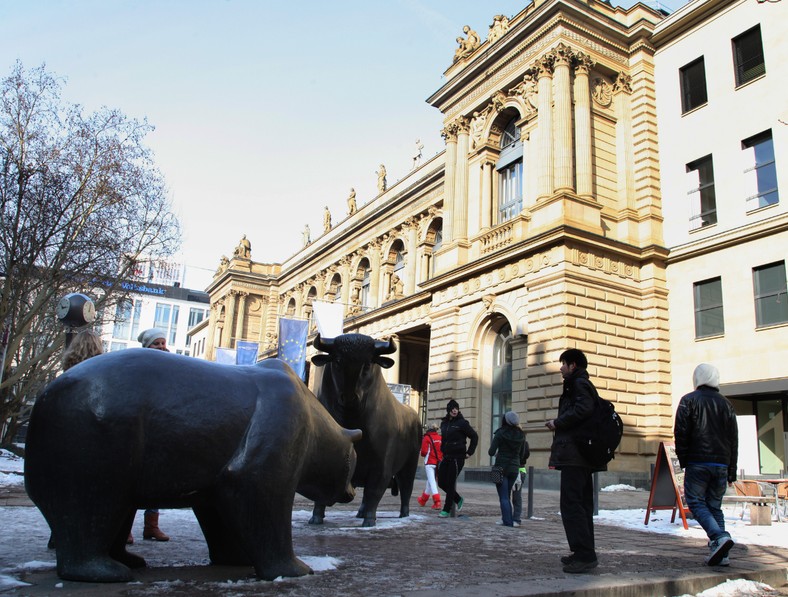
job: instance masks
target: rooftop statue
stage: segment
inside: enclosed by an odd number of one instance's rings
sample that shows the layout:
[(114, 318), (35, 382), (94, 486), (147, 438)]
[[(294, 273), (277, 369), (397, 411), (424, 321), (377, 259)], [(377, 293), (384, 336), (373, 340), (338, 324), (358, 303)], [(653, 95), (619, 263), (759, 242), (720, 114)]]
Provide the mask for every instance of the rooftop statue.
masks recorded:
[(323, 223), (324, 229), (324, 234), (330, 231), (332, 227), (332, 220), (330, 211), (328, 207), (329, 206), (325, 206), (324, 211)]
[(377, 179), (377, 184), (378, 192), (381, 193), (385, 192), (387, 188), (387, 182), (386, 177), (387, 173), (384, 165), (380, 164), (379, 170), (376, 171)]
[(352, 215), (357, 212), (356, 196), (356, 192), (354, 188), (350, 188), (350, 194), (347, 199), (348, 211), (348, 215)]
[(493, 17), (493, 22), (489, 29), (488, 40), (491, 44), (501, 38), (509, 29), (509, 19), (504, 15), (497, 15)]
[(238, 245), (234, 251), (234, 257), (238, 257), (246, 259), (250, 259), (251, 253), (251, 245), (245, 234), (244, 234)]
[(479, 47), (481, 43), (480, 38), (476, 32), (467, 25), (463, 27), (463, 31), (467, 36), (466, 38), (458, 37), (457, 40), (459, 46), (455, 52), (454, 61), (455, 63), (460, 60), (469, 56)]

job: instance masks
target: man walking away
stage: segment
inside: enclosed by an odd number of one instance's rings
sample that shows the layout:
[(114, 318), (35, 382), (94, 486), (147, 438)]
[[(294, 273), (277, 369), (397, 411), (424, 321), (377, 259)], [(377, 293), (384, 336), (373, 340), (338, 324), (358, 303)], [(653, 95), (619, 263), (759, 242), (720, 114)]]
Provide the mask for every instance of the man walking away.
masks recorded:
[(606, 469), (606, 465), (594, 467), (585, 457), (579, 446), (579, 441), (589, 419), (597, 406), (596, 393), (587, 373), (587, 358), (580, 349), (568, 349), (560, 355), (560, 371), (563, 378), (563, 391), (559, 401), (558, 416), (546, 422), (546, 426), (555, 433), (551, 449), (549, 467), (561, 471), (560, 494), (560, 512), (571, 554), (560, 559), (565, 573), (585, 573), (598, 565), (595, 547), (593, 521), (593, 472)]
[(737, 478), (738, 430), (735, 411), (732, 405), (719, 391), (719, 371), (713, 365), (702, 363), (696, 367), (693, 376), (694, 391), (682, 397), (677, 410), (674, 431), (676, 451), (681, 467), (685, 469), (684, 490), (688, 507), (709, 538), (709, 556), (704, 560), (708, 566), (729, 566), (728, 554), (734, 542), (725, 529), (724, 515), (721, 506), (727, 485), (732, 485)]

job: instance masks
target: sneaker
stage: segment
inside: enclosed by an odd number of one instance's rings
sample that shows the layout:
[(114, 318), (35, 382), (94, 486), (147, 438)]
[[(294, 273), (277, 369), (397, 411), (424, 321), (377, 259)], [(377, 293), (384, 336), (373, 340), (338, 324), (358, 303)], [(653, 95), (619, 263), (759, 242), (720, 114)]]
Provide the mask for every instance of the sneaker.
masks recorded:
[(730, 566), (730, 561), (728, 556), (725, 556), (720, 562), (718, 565), (718, 566), (725, 567)]
[(450, 517), (450, 513), (443, 510), (441, 510), (440, 514), (439, 512), (439, 517), (444, 518)]
[(583, 561), (574, 559), (563, 567), (563, 571), (567, 573), (578, 574), (584, 573), (589, 571), (598, 566), (598, 560), (588, 561)]
[(722, 536), (715, 540), (709, 542), (710, 555), (706, 558), (705, 563), (710, 566), (718, 566), (722, 560), (727, 557), (728, 553), (734, 544), (734, 541), (728, 536)]
[(521, 526), (520, 522), (514, 521), (513, 523), (513, 527), (519, 527)]
[(460, 497), (457, 503), (457, 508), (456, 508), (458, 512), (461, 511), (464, 503), (464, 499), (461, 497)]
[(562, 556), (560, 559), (561, 563), (565, 565), (572, 563), (575, 559), (574, 554), (571, 554), (567, 556)]

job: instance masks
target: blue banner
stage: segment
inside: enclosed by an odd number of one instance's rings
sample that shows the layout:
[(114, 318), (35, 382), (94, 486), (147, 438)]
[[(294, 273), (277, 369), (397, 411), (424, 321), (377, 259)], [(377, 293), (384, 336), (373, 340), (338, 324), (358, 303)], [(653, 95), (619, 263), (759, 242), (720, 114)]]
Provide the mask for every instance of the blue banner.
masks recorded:
[(258, 348), (258, 342), (240, 341), (236, 341), (236, 365), (253, 365), (257, 362)]
[(306, 344), (308, 328), (308, 321), (280, 318), (279, 323), (278, 354), (278, 358), (289, 364), (300, 378), (305, 381), (306, 349)]

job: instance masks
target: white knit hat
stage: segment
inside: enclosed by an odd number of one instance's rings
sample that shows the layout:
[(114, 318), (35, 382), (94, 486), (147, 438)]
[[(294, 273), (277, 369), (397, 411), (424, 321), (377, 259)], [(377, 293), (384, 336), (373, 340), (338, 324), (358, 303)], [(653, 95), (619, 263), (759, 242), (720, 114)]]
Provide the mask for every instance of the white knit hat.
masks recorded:
[(137, 340), (141, 343), (143, 348), (149, 348), (154, 341), (158, 339), (166, 339), (166, 332), (159, 328), (150, 328), (140, 333)]
[(697, 389), (699, 387), (703, 385), (718, 389), (720, 384), (720, 377), (718, 369), (713, 365), (705, 363), (700, 363), (695, 369), (693, 373), (693, 387)]

